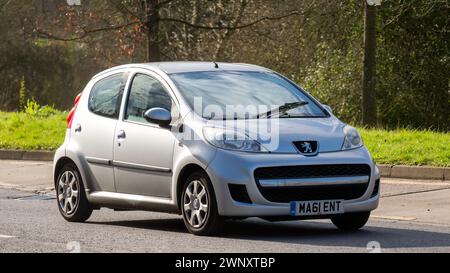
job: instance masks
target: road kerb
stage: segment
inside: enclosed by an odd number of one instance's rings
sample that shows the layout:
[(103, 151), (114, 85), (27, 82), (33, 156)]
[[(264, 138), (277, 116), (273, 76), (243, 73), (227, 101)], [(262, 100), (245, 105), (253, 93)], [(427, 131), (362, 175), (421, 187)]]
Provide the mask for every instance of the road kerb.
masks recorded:
[(34, 151), (14, 150), (0, 150), (0, 159), (5, 160), (16, 160), (37, 161), (52, 161), (54, 156), (54, 152), (48, 151)]
[[(391, 165), (379, 164), (378, 167), (380, 171), (382, 177), (391, 178), (421, 179), (438, 180), (450, 180), (450, 168), (448, 167), (415, 166), (397, 165)], [(42, 161), (52, 161), (54, 156), (54, 152), (48, 151), (35, 151), (13, 150), (4, 150), (0, 149), (0, 160), (19, 160)]]

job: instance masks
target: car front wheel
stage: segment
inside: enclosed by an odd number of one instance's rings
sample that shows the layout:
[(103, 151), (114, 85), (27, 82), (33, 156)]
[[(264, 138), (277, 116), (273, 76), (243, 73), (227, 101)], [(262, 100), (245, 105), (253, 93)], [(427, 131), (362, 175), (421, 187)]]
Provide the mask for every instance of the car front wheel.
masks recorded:
[(84, 222), (91, 216), (93, 209), (87, 200), (81, 176), (76, 166), (72, 163), (67, 163), (59, 172), (55, 187), (59, 210), (64, 219), (70, 222)]
[(345, 230), (357, 230), (365, 226), (369, 218), (371, 213), (369, 212), (360, 212), (356, 213), (349, 213), (332, 217), (331, 220), (334, 225), (340, 229)]
[(222, 227), (223, 221), (222, 217), (218, 213), (216, 200), (212, 185), (208, 177), (201, 172), (190, 175), (186, 182), (183, 190), (181, 199), (182, 203), (181, 206), (184, 222), (188, 230), (193, 234), (203, 236), (213, 235), (219, 233)]

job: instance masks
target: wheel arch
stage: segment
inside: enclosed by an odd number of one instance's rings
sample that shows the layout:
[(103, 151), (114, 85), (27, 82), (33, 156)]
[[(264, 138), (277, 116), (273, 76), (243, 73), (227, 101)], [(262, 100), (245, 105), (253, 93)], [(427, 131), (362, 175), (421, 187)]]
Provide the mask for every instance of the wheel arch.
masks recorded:
[(181, 197), (184, 185), (185, 184), (188, 177), (192, 174), (196, 172), (200, 172), (207, 176), (210, 180), (210, 178), (208, 174), (204, 168), (197, 164), (193, 163), (189, 163), (181, 169), (177, 178), (176, 194), (177, 202), (177, 206), (180, 211), (181, 211)]
[(59, 158), (57, 162), (55, 163), (54, 174), (53, 173), (54, 180), (54, 184), (56, 184), (58, 177), (58, 175), (61, 169), (67, 164), (71, 163), (75, 165), (77, 167), (78, 171), (80, 170), (76, 163), (71, 159), (68, 157), (64, 156), (64, 157)]

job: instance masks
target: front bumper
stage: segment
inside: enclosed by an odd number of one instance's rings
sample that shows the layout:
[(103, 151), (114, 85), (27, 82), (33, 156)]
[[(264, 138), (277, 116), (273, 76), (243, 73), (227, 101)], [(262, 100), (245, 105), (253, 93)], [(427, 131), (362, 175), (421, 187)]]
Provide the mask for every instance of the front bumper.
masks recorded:
[[(344, 209), (346, 213), (368, 211), (372, 211), (378, 207), (379, 199), (379, 194), (372, 196), (375, 186), (375, 181), (380, 178), (378, 169), (372, 160), (366, 148), (362, 147), (354, 150), (325, 153), (321, 153), (314, 157), (308, 157), (298, 154), (266, 154), (235, 152), (218, 149), (215, 157), (206, 170), (212, 182), (216, 196), (219, 214), (223, 216), (248, 217), (290, 216), (290, 203), (279, 203), (271, 202), (264, 198), (259, 189), (254, 178), (254, 172), (257, 168), (264, 167), (311, 165), (340, 164), (366, 164), (370, 166), (371, 172), (369, 184), (365, 193), (360, 198), (344, 201)], [(238, 202), (232, 199), (228, 186), (230, 184), (245, 185), (252, 204)]]

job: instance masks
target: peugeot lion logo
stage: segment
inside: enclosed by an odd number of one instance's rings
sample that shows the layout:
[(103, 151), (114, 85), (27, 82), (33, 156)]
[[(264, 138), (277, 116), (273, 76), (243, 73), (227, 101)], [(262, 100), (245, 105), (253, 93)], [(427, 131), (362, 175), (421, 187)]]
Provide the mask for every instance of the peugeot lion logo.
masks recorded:
[(305, 143), (301, 144), (301, 146), (303, 149), (303, 153), (311, 153), (313, 152), (311, 147), (311, 143), (307, 142), (303, 142)]
[(294, 145), (300, 153), (305, 155), (312, 156), (317, 154), (318, 152), (318, 142), (316, 141), (299, 141), (293, 143)]

